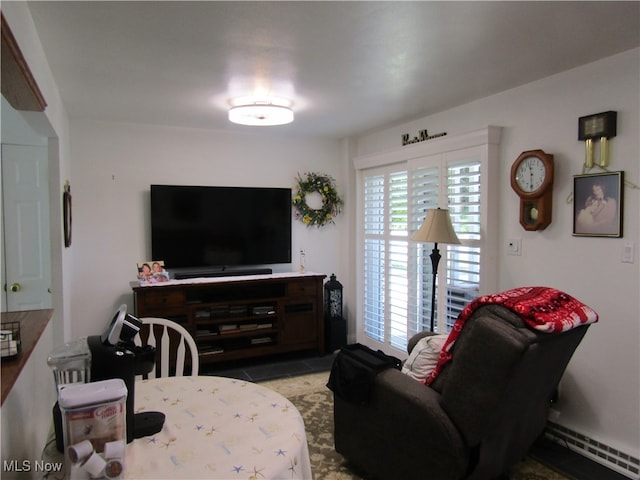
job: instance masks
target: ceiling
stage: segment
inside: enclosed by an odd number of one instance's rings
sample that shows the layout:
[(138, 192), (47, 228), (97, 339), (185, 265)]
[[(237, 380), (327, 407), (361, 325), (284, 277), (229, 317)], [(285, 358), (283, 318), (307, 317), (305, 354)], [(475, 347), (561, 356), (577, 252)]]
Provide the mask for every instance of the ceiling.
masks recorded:
[[(246, 132), (260, 128), (269, 133), (342, 138), (434, 113), (509, 89), (640, 45), (640, 2), (549, 2), (545, 1), (523, 2), (282, 2), (142, 1), (86, 2), (28, 1), (30, 10), (64, 104), (71, 116), (100, 120)], [(292, 124), (274, 127), (248, 127), (231, 124), (226, 117), (231, 98), (251, 95), (257, 92), (291, 99), (296, 118)]]

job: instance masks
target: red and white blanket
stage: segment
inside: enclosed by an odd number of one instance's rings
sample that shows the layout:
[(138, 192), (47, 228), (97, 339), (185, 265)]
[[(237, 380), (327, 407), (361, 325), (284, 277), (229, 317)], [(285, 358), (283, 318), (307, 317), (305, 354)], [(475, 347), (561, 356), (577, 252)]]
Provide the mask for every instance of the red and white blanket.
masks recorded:
[(479, 297), (468, 304), (459, 315), (442, 349), (436, 367), (424, 382), (428, 385), (433, 382), (446, 363), (450, 361), (453, 356), (451, 350), (464, 325), (476, 309), (484, 305), (491, 304), (501, 305), (518, 314), (531, 327), (541, 332), (550, 333), (567, 331), (578, 326), (598, 322), (598, 315), (594, 310), (566, 293), (549, 287), (521, 287), (495, 294), (491, 294)]

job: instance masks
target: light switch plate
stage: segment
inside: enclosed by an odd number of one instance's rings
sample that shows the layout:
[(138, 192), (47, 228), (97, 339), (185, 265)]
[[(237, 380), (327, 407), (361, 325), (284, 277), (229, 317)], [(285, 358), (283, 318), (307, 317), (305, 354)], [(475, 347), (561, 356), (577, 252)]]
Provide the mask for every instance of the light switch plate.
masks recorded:
[(507, 241), (507, 254), (509, 255), (520, 256), (521, 254), (522, 242), (520, 238), (512, 238)]

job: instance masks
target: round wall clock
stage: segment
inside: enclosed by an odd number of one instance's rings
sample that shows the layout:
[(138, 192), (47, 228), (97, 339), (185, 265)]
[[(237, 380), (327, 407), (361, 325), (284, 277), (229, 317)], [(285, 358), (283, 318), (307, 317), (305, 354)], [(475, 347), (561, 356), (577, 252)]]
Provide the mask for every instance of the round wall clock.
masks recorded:
[(524, 229), (530, 231), (541, 230), (545, 228), (551, 223), (552, 217), (553, 178), (554, 172), (553, 155), (546, 153), (542, 150), (530, 150), (520, 154), (513, 164), (511, 170), (511, 185), (513, 189), (520, 198), (520, 222)]

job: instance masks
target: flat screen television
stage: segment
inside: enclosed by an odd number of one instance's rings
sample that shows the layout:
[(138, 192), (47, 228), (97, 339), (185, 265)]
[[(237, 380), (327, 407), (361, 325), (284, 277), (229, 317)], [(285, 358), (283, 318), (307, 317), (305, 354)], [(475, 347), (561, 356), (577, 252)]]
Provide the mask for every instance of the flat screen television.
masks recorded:
[(163, 260), (167, 269), (201, 269), (206, 266), (212, 271), (229, 267), (261, 266), (291, 262), (291, 233), (292, 221), (291, 188), (155, 185), (151, 185), (150, 192), (152, 254), (154, 260)]

